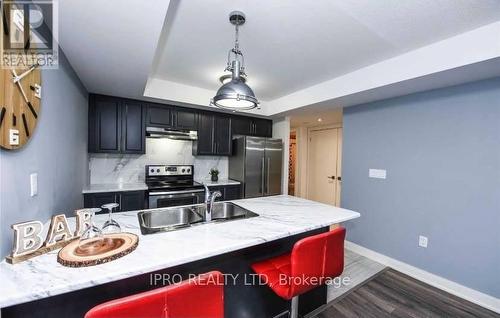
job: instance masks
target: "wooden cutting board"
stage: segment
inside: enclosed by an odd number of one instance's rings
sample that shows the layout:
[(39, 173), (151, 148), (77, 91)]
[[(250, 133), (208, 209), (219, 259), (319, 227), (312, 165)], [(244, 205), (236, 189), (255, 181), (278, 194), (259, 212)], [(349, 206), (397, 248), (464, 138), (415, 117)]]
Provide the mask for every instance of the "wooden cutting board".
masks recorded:
[(103, 240), (90, 242), (82, 246), (79, 246), (79, 240), (74, 240), (59, 251), (57, 261), (64, 266), (73, 267), (81, 267), (92, 266), (105, 263), (122, 257), (132, 252), (138, 245), (139, 238), (135, 234), (123, 232), (125, 233), (110, 234), (104, 235)]

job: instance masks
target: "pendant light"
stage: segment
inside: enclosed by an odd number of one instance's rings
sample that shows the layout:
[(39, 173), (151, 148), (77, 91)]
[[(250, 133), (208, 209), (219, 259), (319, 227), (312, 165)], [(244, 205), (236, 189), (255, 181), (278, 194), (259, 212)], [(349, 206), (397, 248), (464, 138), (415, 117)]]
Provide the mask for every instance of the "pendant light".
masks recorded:
[(231, 77), (229, 82), (226, 76), (221, 77), (222, 82), (224, 77), (226, 83), (221, 86), (212, 100), (211, 103), (217, 107), (236, 111), (239, 110), (248, 110), (256, 108), (259, 103), (253, 91), (246, 83), (246, 77), (243, 54), (239, 48), (239, 27), (245, 23), (245, 14), (239, 11), (234, 11), (230, 13), (229, 20), (231, 24), (235, 26), (235, 47), (229, 50), (227, 64), (225, 71), (231, 72)]

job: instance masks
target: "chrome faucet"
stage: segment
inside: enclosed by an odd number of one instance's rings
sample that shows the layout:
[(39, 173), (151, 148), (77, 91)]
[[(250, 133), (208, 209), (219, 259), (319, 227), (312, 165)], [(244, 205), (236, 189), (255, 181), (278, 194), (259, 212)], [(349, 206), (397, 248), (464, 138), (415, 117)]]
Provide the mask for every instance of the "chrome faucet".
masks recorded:
[(215, 191), (211, 193), (207, 185), (203, 183), (202, 183), (205, 189), (205, 221), (209, 222), (212, 218), (212, 207), (216, 198), (222, 196), (222, 193), (219, 191)]

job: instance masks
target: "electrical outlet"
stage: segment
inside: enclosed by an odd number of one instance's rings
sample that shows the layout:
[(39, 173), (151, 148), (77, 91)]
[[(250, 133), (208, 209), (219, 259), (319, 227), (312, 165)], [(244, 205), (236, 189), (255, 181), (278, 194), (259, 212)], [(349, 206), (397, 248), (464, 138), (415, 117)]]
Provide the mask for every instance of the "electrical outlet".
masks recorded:
[(428, 238), (425, 236), (420, 235), (419, 238), (418, 245), (421, 247), (427, 248), (428, 244)]
[(37, 173), (33, 173), (31, 174), (30, 175), (30, 187), (31, 191), (30, 192), (32, 197), (36, 195), (37, 195), (38, 190), (37, 179)]

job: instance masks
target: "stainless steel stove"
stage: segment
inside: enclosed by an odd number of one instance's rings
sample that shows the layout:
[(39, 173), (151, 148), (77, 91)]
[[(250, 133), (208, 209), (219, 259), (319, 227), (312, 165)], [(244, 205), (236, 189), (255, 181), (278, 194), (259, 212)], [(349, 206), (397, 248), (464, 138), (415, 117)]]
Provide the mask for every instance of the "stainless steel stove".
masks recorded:
[(147, 165), (145, 169), (146, 183), (148, 187), (148, 196), (149, 208), (157, 208), (184, 205), (190, 205), (204, 202), (204, 188), (202, 184), (195, 182), (193, 178), (194, 174), (194, 167), (191, 165)]

